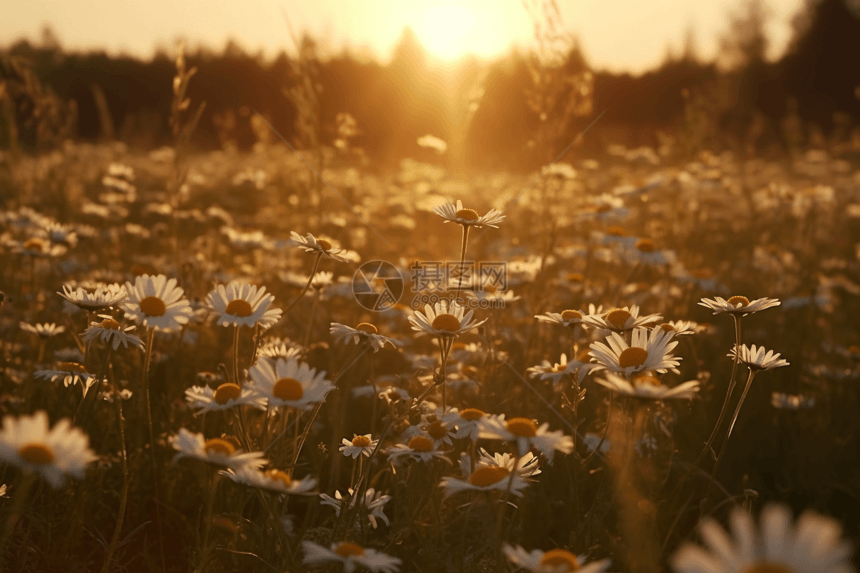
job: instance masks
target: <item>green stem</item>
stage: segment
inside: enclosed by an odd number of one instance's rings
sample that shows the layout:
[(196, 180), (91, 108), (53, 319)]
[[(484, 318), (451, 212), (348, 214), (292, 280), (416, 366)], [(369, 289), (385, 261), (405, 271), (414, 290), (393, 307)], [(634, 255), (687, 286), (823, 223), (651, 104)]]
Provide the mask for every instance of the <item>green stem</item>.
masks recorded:
[(323, 253), (321, 251), (317, 256), (314, 262), (308, 281), (305, 286), (301, 292), (297, 297), (283, 312), (283, 316), (286, 316), (289, 312), (303, 297), (307, 291), (310, 287), (315, 274), (320, 262)]

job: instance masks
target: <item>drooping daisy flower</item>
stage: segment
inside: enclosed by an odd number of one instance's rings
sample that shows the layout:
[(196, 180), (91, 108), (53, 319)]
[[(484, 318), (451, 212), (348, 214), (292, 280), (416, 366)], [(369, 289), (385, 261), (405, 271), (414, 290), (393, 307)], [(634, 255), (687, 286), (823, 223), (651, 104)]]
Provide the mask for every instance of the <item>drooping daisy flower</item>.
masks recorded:
[(56, 325), (55, 323), (47, 323), (31, 325), (24, 322), (20, 322), (19, 325), (22, 330), (38, 335), (41, 339), (45, 340), (62, 333), (65, 332), (65, 327)]
[(332, 544), (329, 549), (310, 541), (305, 540), (302, 544), (305, 556), (302, 564), (309, 565), (332, 563), (342, 563), (344, 573), (352, 573), (357, 566), (361, 566), (374, 573), (395, 573), (399, 571), (399, 567), (402, 562), (399, 558), (393, 557), (370, 548), (364, 548), (356, 544), (345, 541)]
[(602, 315), (589, 315), (583, 318), (583, 322), (595, 328), (606, 331), (621, 333), (658, 322), (662, 320), (662, 316), (658, 314), (654, 314), (643, 316), (639, 316), (640, 308), (636, 305), (633, 306), (613, 309)]
[(234, 470), (230, 469), (219, 471), (219, 473), (235, 482), (248, 486), (273, 492), (279, 494), (288, 494), (293, 495), (309, 493), (318, 483), (316, 479), (308, 476), (298, 480), (293, 479), (283, 471), (275, 469), (259, 470), (252, 467), (245, 467)]
[(439, 450), (434, 442), (431, 438), (421, 435), (416, 435), (410, 438), (407, 444), (396, 444), (390, 447), (387, 452), (388, 456), (395, 462), (405, 459), (415, 459), (426, 463), (436, 458), (441, 459), (451, 464), (445, 452)]
[(81, 430), (74, 428), (69, 419), (62, 419), (49, 430), (48, 414), (44, 411), (39, 411), (32, 415), (16, 418), (10, 415), (4, 417), (0, 431), (0, 460), (29, 472), (40, 475), (54, 488), (62, 486), (65, 482), (65, 476), (70, 475), (77, 479), (83, 479), (87, 465), (96, 459), (95, 454), (90, 450), (88, 437)]
[(523, 495), (522, 490), (529, 485), (518, 473), (511, 474), (511, 469), (495, 464), (478, 463), (472, 471), (471, 461), (468, 455), (462, 454), (460, 461), (460, 468), (464, 479), (447, 476), (443, 477), (439, 485), (444, 488), (446, 497), (465, 491), (479, 491), (486, 492), (493, 491), (506, 492), (519, 497)]
[(593, 342), (590, 347), (592, 356), (609, 371), (623, 373), (628, 378), (633, 374), (646, 371), (653, 371), (664, 373), (668, 370), (676, 370), (680, 360), (668, 353), (679, 343), (673, 340), (673, 334), (657, 328), (649, 332), (644, 328), (638, 328), (633, 331), (630, 345), (616, 332), (610, 333), (605, 342)]
[(304, 350), (301, 346), (288, 339), (274, 338), (264, 340), (258, 351), (258, 356), (272, 358), (299, 358)]
[(423, 332), (443, 337), (457, 336), (467, 332), (485, 323), (487, 319), (479, 321), (472, 321), (474, 309), (465, 314), (463, 306), (455, 301), (449, 305), (448, 300), (443, 300), (433, 305), (425, 305), (423, 313), (417, 310), (408, 319), (414, 331)]
[(208, 294), (206, 301), (210, 308), (220, 314), (216, 320), (217, 324), (224, 327), (233, 326), (242, 326), (253, 327), (259, 325), (262, 329), (267, 329), (275, 324), (281, 318), (282, 310), (269, 307), (274, 300), (274, 295), (265, 293), (267, 288), (234, 281), (226, 285), (217, 285), (215, 289)]
[(527, 369), (527, 372), (532, 379), (538, 377), (542, 380), (551, 380), (556, 385), (565, 375), (577, 373), (578, 383), (581, 383), (589, 373), (596, 371), (603, 370), (603, 366), (591, 361), (591, 355), (587, 349), (581, 352), (573, 361), (568, 362), (566, 354), (562, 354), (560, 358), (560, 362), (551, 365), (548, 361), (544, 360), (541, 365), (535, 366)]
[(172, 331), (178, 329), (189, 321), (193, 312), (191, 305), (183, 296), (184, 290), (178, 287), (176, 279), (168, 279), (165, 275), (151, 276), (145, 274), (136, 278), (134, 284), (127, 282), (124, 287), (128, 294), (128, 300), (122, 306), (127, 316), (131, 319), (146, 326), (165, 331)]
[(356, 434), (352, 440), (345, 438), (342, 439), (342, 444), (339, 449), (345, 457), (351, 457), (354, 459), (362, 455), (366, 457), (369, 457), (378, 444), (379, 440), (373, 440), (371, 434), (361, 435)]
[(84, 342), (89, 343), (94, 340), (98, 339), (112, 346), (115, 351), (121, 343), (125, 349), (130, 345), (139, 348), (143, 348), (144, 344), (140, 338), (130, 333), (136, 327), (133, 325), (123, 328), (121, 324), (108, 315), (99, 315), (103, 320), (100, 322), (91, 322), (89, 327), (82, 335)]
[(74, 362), (60, 362), (55, 370), (39, 370), (34, 373), (34, 377), (49, 380), (53, 382), (57, 380), (62, 380), (66, 388), (74, 384), (80, 384), (82, 388), (83, 394), (85, 396), (90, 387), (95, 383), (95, 376), (87, 372), (85, 367), (81, 364)]
[(770, 504), (761, 511), (760, 530), (748, 512), (739, 507), (733, 510), (730, 517), (731, 536), (711, 518), (705, 518), (699, 528), (706, 548), (686, 542), (669, 560), (675, 573), (717, 572), (722, 573), (849, 573), (855, 570), (851, 562), (852, 546), (841, 535), (841, 526), (836, 520), (808, 511), (802, 514), (795, 523), (787, 506)]
[(475, 211), (471, 209), (465, 209), (461, 201), (457, 200), (456, 204), (448, 203), (434, 208), (434, 212), (443, 218), (446, 222), (453, 222), (468, 227), (475, 227), (480, 228), (485, 226), (489, 227), (498, 228), (498, 224), (502, 222), (506, 216), (500, 211), (496, 209), (492, 209), (486, 214), (481, 216)]
[(480, 462), (485, 464), (499, 466), (513, 472), (515, 461), (517, 474), (524, 478), (527, 478), (542, 473), (539, 466), (539, 458), (530, 452), (528, 452), (517, 460), (516, 457), (508, 453), (495, 453), (491, 455), (483, 448), (479, 448), (478, 453)]
[(529, 552), (520, 546), (512, 546), (504, 543), (502, 549), (508, 561), (514, 565), (532, 573), (603, 573), (612, 563), (608, 560), (604, 560), (587, 563), (569, 551), (562, 549), (554, 549), (545, 552), (537, 549)]
[(295, 232), (291, 232), (291, 241), (293, 245), (303, 249), (306, 252), (313, 252), (325, 255), (340, 262), (346, 262), (355, 261), (355, 257), (353, 253), (344, 249), (333, 246), (329, 240), (322, 238), (316, 238), (310, 232), (304, 237)]
[(378, 330), (376, 326), (367, 322), (360, 323), (354, 328), (338, 323), (332, 322), (330, 328), (330, 333), (335, 340), (348, 344), (352, 343), (359, 344), (362, 340), (366, 340), (371, 346), (375, 352), (379, 351), (385, 344), (389, 344), (395, 348), (400, 344), (397, 340), (378, 334)]
[[(774, 353), (774, 351), (768, 351), (763, 347), (757, 347), (753, 345), (749, 348), (745, 345), (741, 345), (739, 358), (740, 362), (747, 366), (752, 370), (769, 370), (790, 365), (786, 360), (780, 358), (780, 353)], [(737, 346), (727, 355), (735, 359)]]
[(253, 388), (241, 388), (235, 383), (223, 383), (214, 390), (208, 386), (196, 386), (186, 389), (185, 396), (191, 407), (198, 410), (194, 415), (217, 410), (226, 410), (241, 405), (248, 405), (261, 410), (266, 410), (266, 399), (258, 395)]
[[(389, 495), (385, 495), (371, 487), (366, 490), (365, 495), (365, 501), (363, 506), (368, 512), (368, 519), (372, 527), (376, 529), (378, 525), (377, 519), (381, 520), (387, 525), (391, 525), (383, 510), (385, 504), (393, 498)], [(343, 498), (341, 493), (336, 489), (334, 498), (325, 494), (320, 494), (321, 504), (330, 506), (334, 508), (336, 516), (339, 516), (345, 501), (349, 508), (353, 508), (358, 498), (355, 495), (354, 488), (348, 488), (349, 495), (348, 502)]]
[(263, 458), (264, 452), (246, 452), (237, 448), (232, 441), (222, 438), (214, 438), (206, 440), (202, 434), (196, 434), (182, 427), (178, 433), (169, 439), (170, 443), (178, 452), (173, 461), (186, 457), (190, 457), (212, 464), (226, 467), (237, 471), (246, 468), (259, 469), (269, 461)]
[(691, 335), (705, 330), (706, 328), (693, 321), (685, 321), (672, 321), (660, 324), (656, 327), (668, 332), (673, 332), (675, 336), (680, 336)]
[(566, 309), (560, 313), (549, 312), (542, 315), (535, 315), (539, 322), (555, 324), (567, 327), (584, 323), (584, 317), (588, 315), (579, 310)]
[(306, 410), (323, 401), (328, 392), (334, 388), (333, 384), (325, 378), (327, 372), (323, 371), (318, 372), (304, 363), (300, 362), (295, 358), (283, 359), (260, 358), (250, 369), (250, 374), (252, 381), (252, 386), (259, 396), (264, 397), (270, 407), (276, 407), (285, 406), (302, 410)]
[(517, 445), (519, 456), (524, 456), (532, 446), (539, 451), (546, 457), (548, 462), (552, 463), (556, 450), (568, 455), (573, 449), (573, 441), (571, 437), (565, 435), (560, 431), (549, 431), (549, 424), (545, 423), (539, 426), (533, 420), (525, 418), (513, 418), (506, 420), (504, 414), (496, 416), (488, 415), (481, 419), (479, 435), (481, 439), (492, 439), (503, 440)]
[(630, 381), (611, 372), (607, 372), (604, 379), (596, 379), (598, 383), (611, 390), (620, 394), (638, 398), (654, 400), (681, 399), (689, 399), (695, 396), (699, 389), (699, 382), (695, 380), (686, 382), (674, 387), (664, 386), (659, 379), (648, 374), (642, 374), (634, 377)]
[(56, 293), (72, 304), (84, 310), (91, 312), (101, 312), (126, 300), (127, 294), (124, 287), (118, 284), (109, 284), (107, 285), (99, 285), (93, 292), (89, 292), (81, 287), (75, 288), (69, 285), (63, 285), (63, 292)]
[(746, 316), (753, 313), (780, 305), (780, 301), (776, 299), (764, 298), (757, 299), (751, 302), (749, 299), (743, 296), (733, 296), (726, 300), (720, 297), (714, 297), (714, 299), (703, 298), (698, 304), (709, 309), (714, 311), (714, 315), (725, 313)]

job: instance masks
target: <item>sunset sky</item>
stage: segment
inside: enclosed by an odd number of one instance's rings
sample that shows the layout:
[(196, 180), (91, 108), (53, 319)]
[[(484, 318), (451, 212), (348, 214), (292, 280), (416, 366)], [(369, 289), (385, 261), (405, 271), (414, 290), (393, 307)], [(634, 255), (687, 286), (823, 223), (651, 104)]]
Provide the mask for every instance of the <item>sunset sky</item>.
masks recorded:
[[(504, 53), (512, 45), (527, 46), (533, 41), (532, 23), (519, 0), (480, 0), (453, 2), (439, 0), (252, 0), (244, 2), (221, 0), (150, 0), (146, 2), (118, 2), (114, 0), (83, 0), (79, 1), (31, 0), (6, 7), (0, 32), (0, 44), (5, 45), (23, 36), (37, 41), (45, 24), (50, 24), (66, 49), (99, 48), (112, 52), (149, 57), (158, 45), (170, 49), (178, 38), (186, 38), (192, 48), (200, 43), (220, 49), (230, 37), (252, 53), (262, 49), (267, 56), (291, 45), (284, 14), (295, 30), (308, 30), (337, 50), (343, 47), (358, 49), (385, 62), (406, 25), (412, 28), (430, 53), (442, 60), (450, 60), (467, 52), (490, 58)], [(688, 29), (695, 30), (699, 55), (708, 59), (716, 53), (719, 35), (727, 30), (728, 14), (743, 5), (737, 0), (710, 0), (702, 2), (687, 0), (558, 0), (565, 28), (579, 36), (587, 58), (595, 68), (639, 72), (660, 64), (670, 46), (679, 52)], [(791, 34), (791, 19), (803, 4), (803, 0), (767, 0), (770, 16), (771, 57), (779, 56)]]

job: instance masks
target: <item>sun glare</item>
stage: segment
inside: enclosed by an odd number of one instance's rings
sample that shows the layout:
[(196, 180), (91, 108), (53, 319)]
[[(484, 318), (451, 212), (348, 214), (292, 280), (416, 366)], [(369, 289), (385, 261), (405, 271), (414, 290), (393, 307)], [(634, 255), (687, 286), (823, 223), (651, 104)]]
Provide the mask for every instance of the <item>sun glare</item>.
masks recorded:
[(419, 40), (430, 53), (439, 58), (452, 60), (469, 53), (480, 55), (490, 55), (496, 51), (492, 41), (498, 38), (487, 38), (484, 30), (478, 30), (480, 24), (478, 14), (469, 6), (447, 5), (432, 6), (417, 12), (412, 26)]

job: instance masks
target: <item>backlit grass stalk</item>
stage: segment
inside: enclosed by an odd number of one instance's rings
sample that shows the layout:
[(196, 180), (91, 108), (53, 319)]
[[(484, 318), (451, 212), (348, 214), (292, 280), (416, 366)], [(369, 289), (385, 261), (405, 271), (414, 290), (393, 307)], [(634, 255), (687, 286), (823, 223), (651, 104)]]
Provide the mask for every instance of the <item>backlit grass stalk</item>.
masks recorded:
[(128, 497), (130, 482), (128, 470), (128, 466), (125, 433), (125, 427), (122, 409), (122, 399), (117, 387), (114, 383), (114, 401), (116, 406), (121, 442), (121, 455), (123, 483), (121, 493), (120, 504), (118, 512), (117, 521), (111, 541), (107, 551), (102, 569), (102, 573), (107, 573), (111, 567), (113, 555), (117, 546), (122, 528)]

